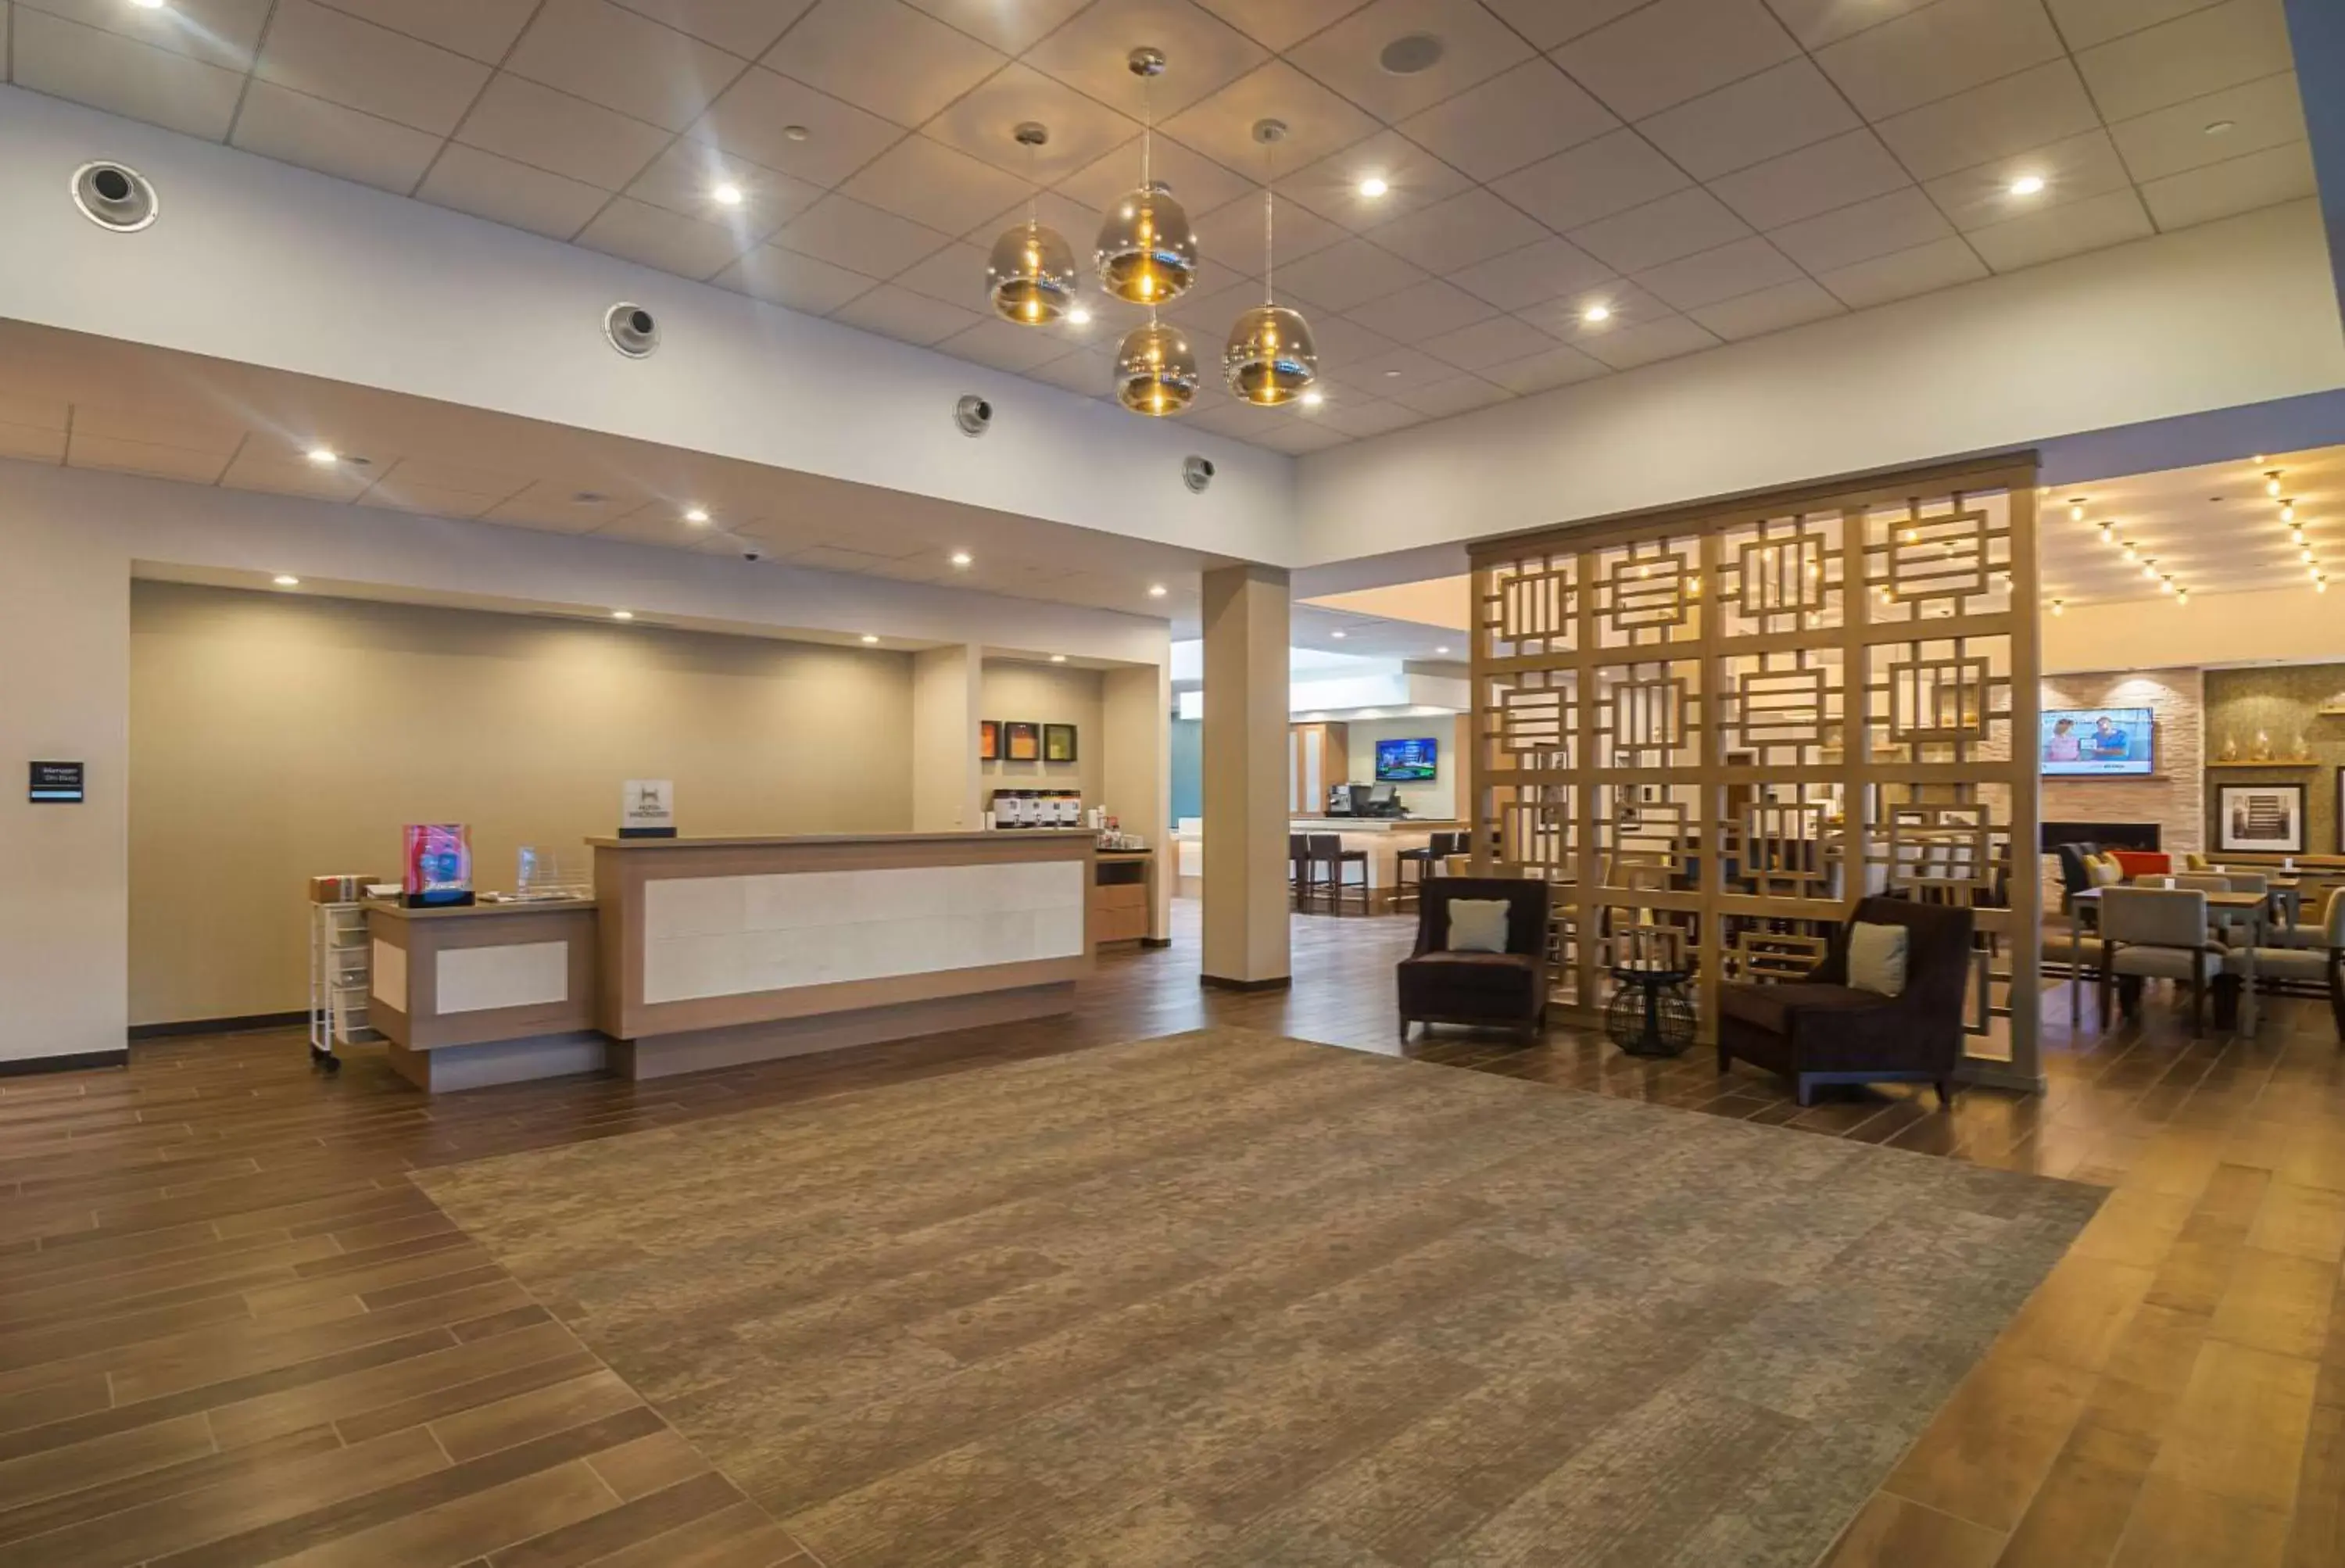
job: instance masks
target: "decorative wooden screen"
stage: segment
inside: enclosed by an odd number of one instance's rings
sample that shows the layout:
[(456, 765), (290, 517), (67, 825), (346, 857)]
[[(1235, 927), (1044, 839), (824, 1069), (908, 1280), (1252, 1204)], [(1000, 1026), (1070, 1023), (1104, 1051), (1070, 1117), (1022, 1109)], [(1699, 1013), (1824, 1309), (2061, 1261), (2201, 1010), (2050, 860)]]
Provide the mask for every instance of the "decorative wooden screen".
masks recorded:
[(1769, 495), (1486, 543), (1474, 548), (1472, 808), (1479, 863), (1553, 885), (1558, 1002), (1592, 1013), (1609, 994), (1609, 971), (1670, 932), (1698, 972), (1704, 1038), (1712, 1038), (1721, 981), (1779, 982), (1803, 974), (1860, 897), (1883, 892), (1972, 907), (1981, 935), (1968, 1077), (2035, 1087), (2038, 944), (2035, 463), (2027, 456), (1891, 477), (1846, 489)]

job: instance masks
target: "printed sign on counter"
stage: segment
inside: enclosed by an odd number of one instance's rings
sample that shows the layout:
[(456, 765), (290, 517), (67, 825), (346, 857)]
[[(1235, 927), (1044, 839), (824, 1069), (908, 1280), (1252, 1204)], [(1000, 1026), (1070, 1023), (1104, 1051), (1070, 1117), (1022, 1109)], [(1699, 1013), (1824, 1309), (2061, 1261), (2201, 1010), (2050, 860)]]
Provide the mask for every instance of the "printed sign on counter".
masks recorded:
[(619, 838), (624, 839), (676, 837), (672, 779), (640, 779), (627, 781), (624, 787)]

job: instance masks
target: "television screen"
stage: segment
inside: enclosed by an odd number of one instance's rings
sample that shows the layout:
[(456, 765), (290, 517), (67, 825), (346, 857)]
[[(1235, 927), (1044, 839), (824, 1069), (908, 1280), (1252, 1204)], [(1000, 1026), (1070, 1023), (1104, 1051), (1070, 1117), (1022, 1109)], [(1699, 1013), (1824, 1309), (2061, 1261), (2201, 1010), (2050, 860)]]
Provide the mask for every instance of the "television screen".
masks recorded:
[(2147, 776), (2153, 770), (2153, 711), (2146, 708), (2119, 708), (2045, 710), (2041, 715), (2040, 759), (2044, 777)]
[(1380, 739), (1376, 744), (1375, 777), (1378, 782), (1431, 782), (1436, 778), (1437, 740), (1431, 738), (1399, 739)]

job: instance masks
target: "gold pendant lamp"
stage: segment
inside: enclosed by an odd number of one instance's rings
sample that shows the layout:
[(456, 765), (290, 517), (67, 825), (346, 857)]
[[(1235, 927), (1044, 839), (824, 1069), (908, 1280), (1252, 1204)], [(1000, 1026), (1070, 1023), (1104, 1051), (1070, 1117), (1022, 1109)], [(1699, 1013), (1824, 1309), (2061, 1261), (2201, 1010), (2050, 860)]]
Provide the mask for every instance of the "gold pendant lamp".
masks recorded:
[(1126, 335), (1119, 348), (1116, 367), (1116, 392), (1119, 402), (1129, 411), (1154, 417), (1171, 416), (1185, 411), (1193, 402), (1200, 380), (1195, 357), (1183, 334), (1178, 329), (1157, 322), (1152, 311), (1152, 321)]
[(1152, 123), (1148, 106), (1148, 83), (1165, 70), (1163, 52), (1152, 47), (1135, 48), (1128, 57), (1128, 67), (1141, 81), (1143, 123), (1143, 162), (1141, 183), (1108, 209), (1097, 237), (1094, 258), (1102, 289), (1115, 298), (1152, 308), (1167, 302), (1187, 290), (1195, 280), (1198, 263), (1197, 241), (1185, 209), (1152, 175)]
[[(1071, 248), (1061, 235), (1039, 222), (1039, 194), (1030, 199), (1028, 220), (1003, 232), (993, 245), (987, 266), (988, 296), (997, 315), (1020, 325), (1046, 326), (1063, 319), (1071, 304), (1079, 279)], [(1016, 127), (1015, 138), (1031, 153), (1048, 142), (1048, 129), (1030, 120)]]
[(1275, 304), (1274, 288), (1274, 229), (1269, 149), (1285, 136), (1287, 127), (1282, 121), (1267, 117), (1252, 127), (1254, 139), (1265, 148), (1264, 225), (1264, 304), (1245, 311), (1233, 326), (1223, 356), (1223, 375), (1232, 392), (1243, 402), (1260, 406), (1279, 406), (1300, 399), (1316, 379), (1318, 355), (1310, 329), (1299, 311)]

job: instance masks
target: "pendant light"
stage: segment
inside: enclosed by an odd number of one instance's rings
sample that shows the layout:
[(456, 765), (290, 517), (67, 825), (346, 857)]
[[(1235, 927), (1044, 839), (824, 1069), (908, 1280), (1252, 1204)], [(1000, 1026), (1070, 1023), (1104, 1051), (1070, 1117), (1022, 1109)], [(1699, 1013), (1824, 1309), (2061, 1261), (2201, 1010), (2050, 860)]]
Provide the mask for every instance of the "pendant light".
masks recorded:
[(1128, 67), (1141, 81), (1143, 120), (1143, 157), (1141, 184), (1108, 209), (1097, 238), (1094, 257), (1102, 290), (1120, 300), (1150, 307), (1161, 305), (1184, 293), (1195, 280), (1198, 260), (1196, 238), (1184, 209), (1152, 175), (1152, 120), (1149, 113), (1148, 83), (1165, 70), (1165, 56), (1154, 47), (1140, 47), (1128, 56)]
[[(1041, 326), (1057, 322), (1068, 312), (1077, 284), (1077, 270), (1071, 247), (1061, 236), (1039, 222), (1039, 188), (1037, 184), (1026, 222), (1003, 231), (993, 246), (987, 266), (988, 296), (997, 314), (1017, 324)], [(1031, 120), (1016, 127), (1015, 139), (1030, 153), (1048, 143), (1048, 130)]]
[(1288, 127), (1282, 121), (1267, 117), (1252, 127), (1254, 139), (1265, 148), (1264, 223), (1264, 304), (1245, 311), (1233, 326), (1223, 357), (1223, 375), (1232, 392), (1244, 402), (1260, 406), (1278, 406), (1299, 399), (1316, 379), (1317, 353), (1308, 325), (1299, 311), (1275, 304), (1274, 288), (1274, 229), (1269, 149), (1284, 137)]
[(1195, 357), (1183, 334), (1176, 328), (1158, 323), (1152, 313), (1149, 322), (1128, 334), (1119, 347), (1116, 368), (1116, 396), (1122, 406), (1134, 412), (1158, 417), (1175, 415), (1187, 409), (1193, 401), (1200, 380)]

